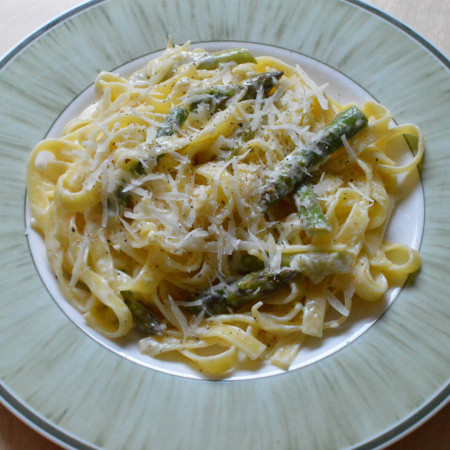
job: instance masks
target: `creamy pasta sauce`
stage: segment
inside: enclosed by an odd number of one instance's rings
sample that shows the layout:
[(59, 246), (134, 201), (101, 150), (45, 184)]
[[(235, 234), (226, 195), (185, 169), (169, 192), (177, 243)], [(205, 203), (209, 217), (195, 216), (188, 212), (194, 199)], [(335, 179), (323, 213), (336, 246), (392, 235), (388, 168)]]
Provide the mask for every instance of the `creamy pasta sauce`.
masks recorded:
[[(389, 287), (402, 285), (409, 274), (419, 269), (420, 257), (416, 251), (403, 244), (387, 242), (384, 235), (396, 201), (398, 175), (415, 169), (423, 154), (423, 138), (417, 125), (394, 126), (388, 109), (372, 101), (358, 106), (367, 118), (369, 124), (347, 140), (318, 167), (306, 168), (305, 180), (314, 198), (303, 203), (307, 210), (315, 200), (327, 226), (320, 232), (311, 232), (293, 191), (266, 209), (261, 206), (266, 181), (274, 177), (285, 158), (298, 148), (310, 149), (337, 114), (348, 107), (328, 98), (301, 68), (264, 55), (248, 61), (223, 61), (212, 67), (201, 67), (208, 55), (201, 49), (191, 50), (187, 44), (169, 48), (128, 78), (102, 71), (95, 82), (102, 98), (65, 126), (61, 138), (44, 140), (35, 147), (29, 159), (27, 185), (34, 226), (44, 235), (48, 258), (64, 296), (93, 328), (111, 340), (127, 335), (134, 328), (140, 329), (139, 349), (151, 357), (174, 352), (193, 362), (199, 370), (212, 375), (228, 375), (244, 361), (263, 359), (287, 370), (308, 336), (322, 337), (327, 329), (339, 327), (350, 316), (354, 302), (380, 301)], [(258, 297), (258, 285), (253, 286), (252, 298), (243, 303), (230, 297), (231, 288), (256, 273), (275, 274), (289, 270), (292, 275), (287, 281)], [(396, 147), (405, 134), (418, 141), (415, 158), (404, 163), (394, 158)], [(269, 89), (253, 84), (263, 74), (281, 74), (270, 78)], [(226, 303), (220, 310), (203, 301), (213, 291), (214, 301)]]

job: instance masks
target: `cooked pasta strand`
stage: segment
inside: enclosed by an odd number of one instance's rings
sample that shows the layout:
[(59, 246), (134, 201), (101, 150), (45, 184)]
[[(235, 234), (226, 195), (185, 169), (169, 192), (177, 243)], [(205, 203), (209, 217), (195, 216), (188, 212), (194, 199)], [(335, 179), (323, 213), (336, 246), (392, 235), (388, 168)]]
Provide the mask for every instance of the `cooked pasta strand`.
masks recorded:
[[(342, 110), (356, 111), (356, 105), (339, 105), (301, 69), (271, 57), (253, 57), (245, 48), (210, 55), (186, 45), (172, 46), (128, 78), (102, 71), (95, 82), (102, 98), (66, 125), (60, 138), (40, 141), (30, 155), (27, 174), (27, 190), (35, 228), (44, 235), (48, 259), (66, 298), (95, 330), (112, 339), (127, 335), (133, 327), (144, 331), (138, 344), (141, 352), (155, 358), (169, 352), (187, 359), (201, 371), (216, 376), (228, 375), (244, 360), (265, 359), (286, 371), (296, 358), (307, 335), (321, 337), (347, 320), (355, 300), (378, 301), (391, 286), (399, 286), (421, 265), (418, 252), (403, 244), (385, 241), (385, 233), (393, 209), (398, 175), (415, 170), (424, 155), (423, 135), (417, 125), (394, 125), (388, 109), (372, 101), (358, 107), (358, 117), (364, 118), (354, 132), (335, 137), (327, 126)], [(300, 212), (296, 209), (292, 193), (278, 199), (266, 213), (261, 202), (263, 186), (274, 177), (274, 171), (297, 148), (307, 148), (313, 153), (326, 135), (334, 140), (333, 151), (300, 174), (308, 183), (309, 194), (301, 199)], [(283, 270), (293, 274), (282, 284), (264, 290), (257, 272), (272, 275)], [(313, 210), (320, 213), (320, 231), (300, 216)], [(406, 135), (416, 142), (413, 154), (399, 143)], [(228, 300), (219, 307), (210, 292), (226, 292)], [(195, 300), (209, 295), (212, 305)], [(152, 321), (150, 325), (137, 315), (145, 313)]]

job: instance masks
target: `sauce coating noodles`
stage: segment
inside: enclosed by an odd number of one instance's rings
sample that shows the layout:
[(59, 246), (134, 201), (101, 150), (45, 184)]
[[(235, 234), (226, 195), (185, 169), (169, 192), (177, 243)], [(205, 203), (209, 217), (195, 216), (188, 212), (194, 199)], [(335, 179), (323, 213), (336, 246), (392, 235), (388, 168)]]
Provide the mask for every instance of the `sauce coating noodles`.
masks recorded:
[[(370, 101), (359, 107), (369, 123), (351, 137), (342, 136), (342, 145), (317, 167), (303, 167), (306, 182), (265, 209), (260, 200), (265, 183), (276, 175), (281, 163), (296, 149), (314, 149), (329, 123), (348, 107), (328, 98), (301, 69), (271, 57), (254, 57), (240, 49), (219, 59), (187, 44), (169, 48), (128, 78), (102, 71), (95, 82), (101, 99), (66, 125), (61, 138), (41, 141), (31, 153), (26, 179), (34, 226), (43, 234), (48, 258), (65, 298), (80, 312), (91, 327), (110, 339), (126, 336), (134, 326), (141, 331), (140, 351), (153, 357), (173, 351), (192, 361), (200, 371), (214, 375), (227, 375), (245, 359), (266, 361), (287, 370), (308, 336), (322, 337), (328, 328), (337, 328), (350, 316), (353, 302), (381, 300), (389, 287), (400, 286), (420, 265), (419, 253), (403, 244), (387, 242), (384, 235), (396, 201), (399, 175), (415, 170), (424, 153), (423, 137), (416, 124), (395, 125), (387, 108)], [(417, 144), (414, 157), (399, 158), (395, 151), (406, 135)], [(284, 271), (288, 273), (281, 283), (277, 277)]]

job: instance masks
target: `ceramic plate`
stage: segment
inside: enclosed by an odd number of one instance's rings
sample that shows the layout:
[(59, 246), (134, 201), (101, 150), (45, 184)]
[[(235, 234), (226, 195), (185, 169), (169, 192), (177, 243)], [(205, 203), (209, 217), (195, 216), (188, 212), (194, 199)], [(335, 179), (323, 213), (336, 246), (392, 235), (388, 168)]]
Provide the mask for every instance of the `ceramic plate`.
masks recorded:
[[(267, 0), (251, 1), (195, 0), (92, 1), (51, 22), (15, 49), (0, 64), (0, 199), (0, 263), (0, 363), (2, 402), (30, 425), (63, 446), (78, 448), (244, 449), (303, 448), (374, 448), (400, 437), (446, 403), (449, 397), (449, 314), (447, 268), (450, 261), (448, 238), (450, 178), (447, 174), (450, 106), (449, 60), (414, 32), (378, 11), (354, 1), (321, 0), (311, 1)], [(177, 44), (189, 40), (203, 47), (228, 47), (236, 42), (253, 47), (256, 51), (287, 55), (316, 71), (340, 95), (375, 99), (389, 107), (398, 123), (414, 122), (423, 129), (427, 145), (416, 202), (405, 210), (416, 222), (400, 221), (400, 235), (408, 235), (424, 259), (419, 273), (399, 292), (394, 293), (384, 314), (377, 312), (354, 333), (286, 373), (279, 372), (259, 373), (257, 379), (249, 372), (225, 381), (211, 381), (142, 361), (130, 351), (120, 351), (88, 332), (59, 302), (26, 226), (25, 167), (31, 148), (40, 140), (57, 129), (62, 118), (74, 113), (90, 94), (89, 88), (100, 70), (127, 70), (137, 59), (165, 48), (169, 34)]]

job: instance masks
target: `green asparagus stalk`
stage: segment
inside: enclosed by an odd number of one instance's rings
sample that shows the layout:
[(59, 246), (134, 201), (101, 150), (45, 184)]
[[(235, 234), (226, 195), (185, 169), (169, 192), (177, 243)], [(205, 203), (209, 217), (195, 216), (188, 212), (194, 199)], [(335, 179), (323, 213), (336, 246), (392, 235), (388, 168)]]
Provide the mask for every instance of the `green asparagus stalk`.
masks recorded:
[[(241, 144), (237, 143), (230, 147), (226, 148), (221, 156), (216, 158), (216, 160), (226, 161), (230, 159), (239, 152), (241, 148)], [(235, 137), (240, 139), (243, 144), (255, 138), (256, 134), (256, 130), (246, 129), (236, 134)]]
[(263, 270), (251, 273), (238, 280), (233, 283), (226, 285), (217, 285), (200, 297), (201, 305), (206, 312), (212, 315), (216, 315), (228, 311), (229, 308), (235, 308), (243, 306), (277, 290), (288, 282), (298, 274), (298, 272), (289, 268), (281, 268), (279, 271), (274, 273), (267, 270)]
[(128, 192), (124, 192), (123, 190), (125, 186), (121, 184), (116, 188), (115, 195), (116, 197), (118, 202), (126, 207), (131, 206), (132, 198), (131, 193), (127, 191)]
[(342, 250), (343, 251), (319, 252), (311, 252), (292, 254), (286, 254), (282, 255), (281, 264), (282, 267), (288, 267), (292, 270), (295, 270), (299, 273), (306, 276), (314, 283), (321, 282), (326, 276), (334, 274), (344, 274), (349, 273), (354, 261), (354, 255), (350, 252)]
[(232, 283), (226, 285), (220, 284), (201, 294), (195, 303), (200, 303), (201, 307), (193, 307), (194, 312), (198, 312), (202, 309), (212, 315), (221, 314), (231, 309), (240, 307), (256, 301), (268, 294), (275, 292), (296, 276), (302, 274), (307, 276), (315, 283), (321, 282), (329, 274), (344, 274), (350, 272), (353, 262), (353, 254), (343, 251), (334, 251), (332, 252), (317, 252), (286, 254), (282, 256), (281, 269), (275, 273), (263, 268), (265, 264), (253, 255), (242, 255), (236, 270), (239, 274), (247, 273), (244, 277)]
[(246, 93), (242, 99), (242, 100), (255, 99), (260, 89), (264, 90), (263, 91), (263, 96), (266, 97), (269, 93), (273, 89), (284, 73), (283, 71), (273, 71), (271, 72), (265, 72), (261, 74), (254, 77), (250, 78), (242, 83), (241, 88), (246, 89)]
[[(165, 117), (161, 125), (157, 130), (156, 137), (170, 136), (180, 129), (186, 120), (190, 112), (184, 107), (173, 107)], [(137, 175), (142, 175), (146, 173), (144, 165), (139, 161), (134, 161), (129, 164), (129, 170)], [(157, 163), (160, 160), (163, 155), (157, 155)]]
[(190, 110), (192, 111), (196, 109), (200, 104), (208, 104), (210, 109), (213, 106), (215, 110), (221, 110), (225, 108), (229, 100), (236, 95), (239, 90), (237, 85), (222, 85), (214, 87), (206, 93), (208, 96), (200, 101), (194, 102), (190, 104)]
[(264, 269), (264, 262), (256, 256), (250, 254), (245, 252), (236, 252), (233, 256), (232, 268), (232, 272), (240, 275), (244, 275), (253, 272), (259, 271)]
[(189, 113), (187, 109), (183, 107), (173, 107), (169, 112), (164, 119), (162, 125), (158, 128), (157, 132), (156, 137), (169, 136), (174, 135), (175, 131), (179, 130), (187, 118)]
[(222, 85), (214, 86), (208, 93), (208, 98), (193, 103), (189, 106), (191, 111), (196, 109), (200, 103), (208, 103), (215, 106), (215, 110), (220, 110), (225, 108), (229, 100), (239, 93), (245, 90), (245, 93), (241, 100), (246, 100), (255, 99), (258, 93), (262, 88), (263, 96), (266, 97), (282, 76), (284, 72), (280, 71), (275, 71), (271, 72), (265, 72), (249, 79), (240, 84)]
[(367, 125), (368, 121), (365, 115), (357, 108), (353, 106), (338, 114), (333, 121), (323, 129), (308, 147), (297, 148), (286, 157), (275, 169), (272, 175), (263, 188), (261, 203), (263, 210), (267, 210), (268, 207), (290, 193), (308, 176), (308, 172), (316, 170), (322, 164), (327, 160), (329, 156), (343, 145), (342, 136), (344, 136), (348, 139), (354, 136), (356, 133)]
[[(209, 91), (210, 100), (215, 103), (216, 109), (223, 109), (231, 98), (245, 88), (246, 92), (242, 100), (255, 99), (257, 94), (260, 89), (264, 90), (262, 95), (267, 96), (270, 91), (283, 74), (283, 72), (278, 71), (276, 72), (267, 72), (246, 80), (243, 84), (215, 86)], [(190, 111), (196, 108), (200, 102), (194, 102), (189, 106), (189, 110), (184, 107), (176, 107), (172, 108), (165, 118), (162, 124), (157, 131), (156, 137), (169, 136), (173, 135), (177, 129), (178, 131), (186, 120)]]
[[(281, 267), (289, 267), (307, 275), (314, 278), (321, 277), (327, 274), (345, 273), (348, 271), (352, 261), (352, 254), (345, 251), (326, 251), (322, 252), (317, 252), (295, 253), (283, 254), (281, 258)], [(238, 260), (233, 269), (233, 273), (241, 275), (245, 275), (254, 272), (260, 271), (264, 269), (264, 261), (253, 255), (246, 253), (239, 256)]]
[(223, 109), (229, 100), (238, 93), (245, 89), (246, 91), (242, 100), (255, 99), (257, 94), (260, 89), (264, 90), (262, 95), (267, 96), (270, 91), (283, 74), (280, 70), (275, 72), (266, 72), (247, 80), (241, 84), (215, 86), (209, 92), (210, 99), (192, 103), (188, 109), (184, 107), (176, 107), (172, 108), (165, 118), (162, 124), (157, 131), (156, 137), (169, 136), (173, 135), (177, 129), (179, 130), (188, 117), (190, 111), (194, 110), (198, 104), (209, 100), (214, 103), (217, 109)]
[[(214, 106), (216, 110), (220, 110), (224, 109), (231, 98), (245, 89), (246, 91), (242, 100), (254, 99), (261, 88), (265, 97), (276, 84), (283, 74), (281, 71), (263, 73), (247, 80), (241, 84), (215, 86), (209, 90), (207, 98), (190, 104), (188, 108), (182, 106), (172, 108), (166, 116), (157, 131), (156, 137), (170, 136), (180, 129), (188, 117), (189, 113), (197, 108), (200, 103), (209, 103)], [(146, 171), (143, 165), (139, 160), (129, 164), (129, 170), (137, 175), (143, 175)], [(162, 158), (163, 154), (157, 156), (157, 163)]]
[(247, 63), (256, 63), (256, 60), (253, 56), (248, 49), (242, 48), (235, 48), (237, 49), (232, 49), (213, 53), (204, 57), (200, 58), (197, 62), (197, 68), (203, 70), (209, 70), (217, 68), (220, 63), (230, 62), (233, 61), (238, 64)]
[(294, 200), (301, 217), (306, 232), (308, 236), (312, 236), (331, 231), (331, 226), (323, 212), (317, 197), (310, 185), (302, 185), (294, 194)]
[(121, 294), (132, 315), (134, 323), (137, 329), (149, 335), (163, 335), (164, 326), (150, 309), (138, 300), (134, 292), (130, 291), (122, 291)]

